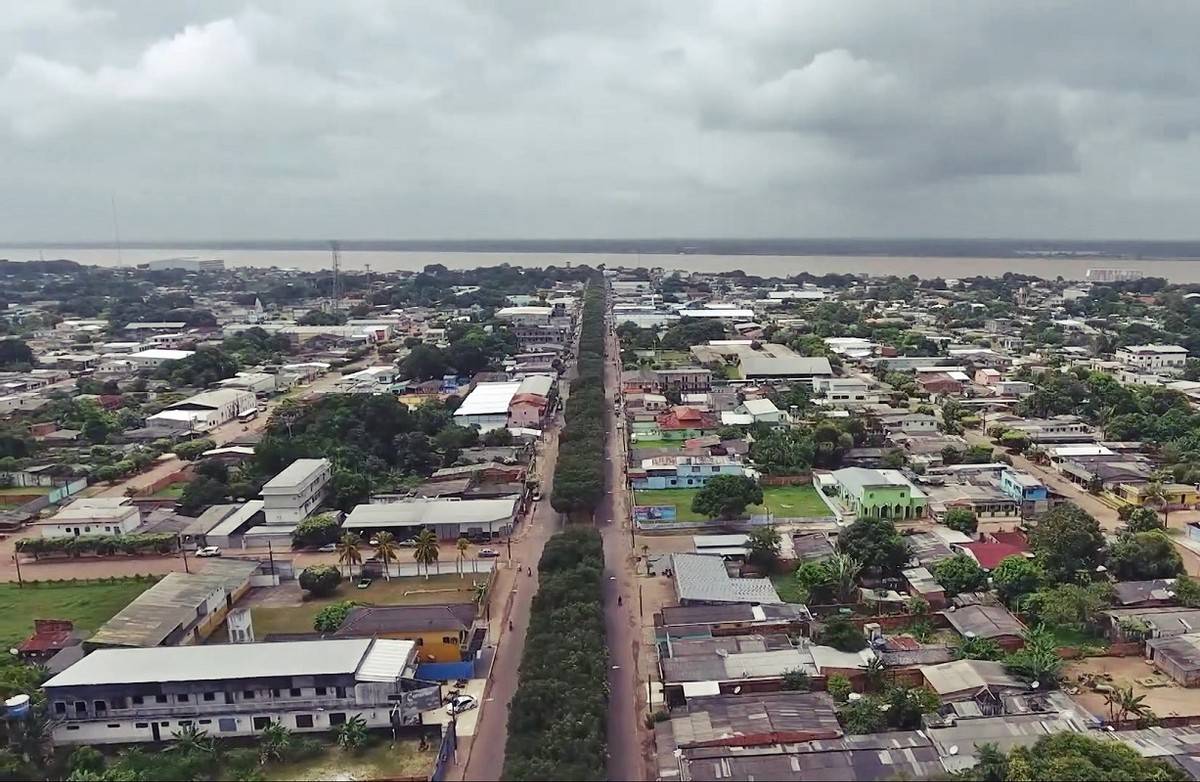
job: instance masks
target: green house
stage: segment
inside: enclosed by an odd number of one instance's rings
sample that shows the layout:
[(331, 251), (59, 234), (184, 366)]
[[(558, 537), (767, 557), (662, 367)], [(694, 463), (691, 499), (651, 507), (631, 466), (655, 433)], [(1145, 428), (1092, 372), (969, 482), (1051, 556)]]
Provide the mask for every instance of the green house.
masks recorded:
[(846, 468), (833, 471), (838, 496), (843, 506), (849, 510), (857, 517), (872, 517), (902, 520), (906, 519), (923, 518), (927, 511), (927, 496), (898, 470), (879, 470), (860, 468)]

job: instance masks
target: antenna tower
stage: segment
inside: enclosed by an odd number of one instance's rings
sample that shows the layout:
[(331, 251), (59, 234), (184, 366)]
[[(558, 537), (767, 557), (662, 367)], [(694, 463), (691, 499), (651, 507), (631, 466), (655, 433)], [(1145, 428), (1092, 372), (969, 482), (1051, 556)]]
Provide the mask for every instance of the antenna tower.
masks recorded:
[(332, 261), (332, 284), (331, 291), (332, 309), (334, 313), (340, 311), (341, 299), (340, 260), (340, 250), (338, 241), (330, 241)]

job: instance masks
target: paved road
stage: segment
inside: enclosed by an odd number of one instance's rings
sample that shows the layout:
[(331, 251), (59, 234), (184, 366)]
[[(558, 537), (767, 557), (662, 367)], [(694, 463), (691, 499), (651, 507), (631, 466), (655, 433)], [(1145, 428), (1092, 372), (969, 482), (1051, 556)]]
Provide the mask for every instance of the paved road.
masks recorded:
[(640, 725), (646, 709), (639, 704), (641, 676), (638, 665), (638, 651), (641, 644), (641, 629), (637, 611), (637, 590), (633, 568), (630, 514), (624, 469), (625, 459), (624, 438), (618, 434), (614, 404), (620, 385), (619, 347), (614, 335), (609, 331), (605, 376), (606, 398), (606, 433), (605, 446), (607, 491), (596, 516), (604, 546), (607, 581), (605, 585), (605, 610), (607, 641), (610, 656), (608, 734), (609, 761), (608, 778), (614, 780), (646, 780)]

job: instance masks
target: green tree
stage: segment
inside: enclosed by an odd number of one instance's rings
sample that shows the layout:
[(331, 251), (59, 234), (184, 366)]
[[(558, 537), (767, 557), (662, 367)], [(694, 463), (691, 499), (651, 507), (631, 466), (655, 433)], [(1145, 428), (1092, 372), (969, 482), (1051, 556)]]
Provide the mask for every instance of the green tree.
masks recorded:
[(877, 569), (886, 575), (894, 575), (905, 566), (910, 556), (910, 551), (907, 543), (897, 531), (893, 523), (886, 519), (864, 517), (857, 520), (844, 529), (838, 536), (838, 550), (862, 563), (864, 567)]
[(299, 586), (314, 597), (326, 597), (333, 594), (340, 583), (340, 570), (332, 565), (314, 565), (304, 568), (298, 579)]
[(943, 517), (943, 524), (951, 529), (961, 532), (968, 535), (972, 535), (976, 532), (978, 525), (978, 519), (975, 513), (969, 509), (956, 507), (948, 510)]
[(996, 661), (1001, 660), (1004, 654), (1002, 648), (992, 639), (975, 636), (961, 639), (955, 649), (957, 659)]
[(390, 531), (381, 531), (374, 538), (375, 553), (381, 563), (385, 579), (390, 581), (390, 564), (398, 559), (399, 552), (395, 537)]
[(1001, 599), (1010, 606), (1014, 606), (1021, 598), (1038, 590), (1044, 581), (1044, 574), (1038, 562), (1021, 555), (1011, 555), (1004, 558), (991, 573), (993, 585)]
[(716, 475), (693, 497), (692, 510), (710, 518), (733, 519), (741, 517), (748, 506), (761, 504), (763, 500), (762, 490), (754, 480), (745, 476), (725, 475)]
[(12, 338), (0, 339), (0, 369), (17, 369), (30, 367), (33, 363), (33, 351), (23, 340)]
[(1190, 607), (1200, 607), (1200, 582), (1186, 574), (1181, 574), (1176, 580), (1173, 589), (1176, 598), (1182, 605)]
[(868, 696), (849, 701), (838, 710), (838, 716), (847, 734), (854, 735), (863, 735), (880, 733), (886, 728), (887, 724), (882, 704), (876, 696)]
[(344, 751), (355, 751), (362, 748), (367, 743), (368, 735), (366, 722), (362, 715), (356, 714), (333, 729), (334, 739), (338, 747)]
[(1064, 660), (1060, 657), (1054, 636), (1040, 625), (1023, 633), (1024, 647), (1007, 655), (1003, 661), (1008, 669), (1015, 674), (1031, 681), (1037, 681), (1041, 687), (1052, 687), (1056, 685), (1060, 676)]
[(1182, 559), (1171, 540), (1163, 530), (1157, 530), (1121, 535), (1108, 549), (1107, 568), (1118, 580), (1146, 580), (1176, 577), (1184, 571)]
[(363, 559), (361, 550), (363, 541), (358, 535), (352, 532), (344, 532), (337, 544), (338, 562), (347, 567), (348, 578), (353, 578), (353, 565), (361, 565)]
[(994, 776), (984, 777), (982, 768), (976, 767), (973, 776), (1005, 782), (1077, 782), (1083, 780), (1109, 780), (1118, 781), (1153, 780), (1157, 782), (1183, 781), (1189, 778), (1179, 767), (1161, 760), (1143, 757), (1137, 750), (1122, 742), (1097, 738), (1084, 733), (1063, 732), (1044, 736), (1031, 746), (1019, 746), (1011, 749), (1003, 763), (998, 762), (995, 753), (989, 753), (987, 772)]
[(324, 606), (314, 617), (314, 630), (321, 633), (332, 633), (337, 631), (344, 622), (346, 618), (355, 605), (354, 601), (341, 601)]
[(1095, 518), (1073, 504), (1064, 504), (1042, 515), (1029, 533), (1029, 543), (1048, 579), (1053, 582), (1071, 582), (1080, 579), (1090, 579), (1103, 560), (1105, 540), (1099, 525)]
[(1132, 534), (1166, 529), (1165, 524), (1157, 512), (1149, 508), (1137, 507), (1131, 509), (1125, 520), (1123, 531)]
[(821, 645), (831, 646), (843, 652), (856, 652), (865, 648), (867, 644), (863, 631), (857, 626), (845, 618), (835, 617), (825, 621), (816, 638)]
[(460, 578), (464, 576), (463, 564), (470, 549), (470, 541), (465, 537), (460, 537), (456, 542), (456, 550), (457, 554), (456, 563), (459, 570)]
[(211, 754), (215, 751), (213, 741), (205, 731), (192, 724), (188, 724), (171, 733), (172, 740), (167, 749), (168, 752), (176, 752), (184, 754), (200, 753)]
[(201, 438), (180, 443), (174, 448), (174, 452), (177, 457), (186, 461), (193, 461), (198, 458), (206, 451), (213, 449), (216, 446), (213, 440), (206, 438)]
[(825, 572), (824, 582), (831, 587), (838, 602), (843, 604), (854, 602), (858, 586), (858, 578), (862, 570), (862, 564), (847, 554), (838, 552), (820, 563)]
[(281, 761), (292, 744), (292, 732), (279, 721), (270, 721), (262, 731), (259, 738), (259, 747), (260, 765), (265, 765), (271, 761)]
[(229, 486), (205, 476), (200, 476), (195, 478), (186, 485), (180, 495), (178, 503), (180, 511), (186, 515), (194, 515), (199, 511), (209, 506), (220, 503), (226, 498)]
[(935, 578), (944, 588), (948, 596), (953, 596), (965, 592), (975, 592), (987, 585), (987, 576), (985, 572), (973, 558), (965, 554), (958, 554), (952, 557), (938, 561), (934, 566), (932, 572)]
[(787, 691), (799, 691), (806, 692), (811, 689), (810, 677), (803, 670), (797, 669), (793, 669), (783, 672), (781, 683), (781, 689)]
[(292, 534), (294, 547), (317, 547), (337, 542), (340, 532), (340, 526), (336, 517), (328, 513), (311, 516), (299, 522)]
[(781, 549), (781, 537), (779, 531), (772, 525), (753, 528), (748, 535), (748, 546), (750, 550), (750, 559), (754, 562), (761, 564), (766, 567), (772, 567), (777, 560)]
[(836, 704), (844, 704), (849, 700), (849, 695), (853, 690), (853, 686), (848, 678), (840, 674), (833, 674), (828, 677), (826, 685), (827, 691), (833, 699)]
[(1082, 628), (1091, 622), (1097, 613), (1109, 605), (1112, 593), (1112, 586), (1105, 582), (1098, 582), (1084, 586), (1072, 583), (1062, 584), (1041, 590), (1026, 598), (1025, 609), (1040, 621), (1052, 625)]
[(420, 565), (424, 565), (426, 578), (429, 578), (431, 565), (438, 561), (439, 551), (437, 536), (433, 530), (424, 527), (416, 537), (413, 552), (414, 560)]
[(1143, 489), (1141, 495), (1143, 503), (1158, 506), (1163, 516), (1164, 527), (1168, 525), (1169, 507), (1169, 497), (1163, 482), (1156, 480), (1147, 484)]

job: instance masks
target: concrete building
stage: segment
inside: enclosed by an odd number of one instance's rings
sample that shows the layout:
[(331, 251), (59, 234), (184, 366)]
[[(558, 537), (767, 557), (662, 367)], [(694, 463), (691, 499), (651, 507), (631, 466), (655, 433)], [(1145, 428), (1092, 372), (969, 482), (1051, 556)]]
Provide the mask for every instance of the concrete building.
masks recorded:
[(1154, 344), (1124, 346), (1117, 350), (1115, 356), (1117, 361), (1133, 369), (1168, 374), (1182, 373), (1188, 357), (1187, 349), (1178, 345)]
[(296, 732), (323, 732), (360, 715), (371, 729), (419, 724), (420, 712), (440, 707), (441, 685), (416, 680), (416, 644), (410, 641), (385, 639), (342, 639), (174, 648), (96, 650), (45, 683), (53, 740), (58, 745), (160, 742), (183, 727), (195, 727), (216, 738), (255, 736), (275, 721)]
[(179, 350), (156, 348), (122, 355), (119, 360), (125, 360), (131, 362), (136, 369), (154, 369), (169, 361), (180, 361), (194, 355), (195, 351), (187, 350)]
[(254, 392), (238, 388), (227, 388), (200, 393), (172, 405), (159, 413), (147, 417), (147, 426), (166, 428), (186, 432), (204, 432), (233, 420), (244, 412), (257, 409), (257, 399)]
[(495, 499), (463, 500), (441, 498), (408, 500), (400, 502), (377, 504), (362, 504), (355, 507), (343, 523), (343, 529), (356, 531), (368, 538), (372, 532), (386, 529), (395, 533), (398, 538), (409, 538), (423, 528), (433, 529), (441, 540), (455, 540), (463, 536), (495, 537), (509, 534), (518, 506), (518, 496)]
[(548, 401), (555, 379), (548, 375), (531, 375), (521, 380), (478, 383), (453, 414), (454, 423), (466, 427), (477, 426), (481, 432), (512, 426), (520, 426), (524, 428), (539, 428), (547, 405), (538, 403), (538, 398)]
[(712, 478), (718, 475), (744, 476), (746, 472), (745, 465), (739, 459), (728, 456), (672, 456), (668, 455), (643, 459), (639, 468), (630, 470), (628, 475), (632, 488), (641, 490), (703, 487)]
[(195, 573), (172, 572), (137, 597), (86, 640), (85, 645), (88, 649), (117, 647), (142, 648), (200, 644), (223, 622), (228, 611), (250, 587), (251, 577), (261, 566), (260, 562), (231, 559), (221, 559), (208, 562), (203, 571)]
[(263, 499), (264, 523), (268, 525), (295, 524), (312, 514), (321, 504), (332, 475), (332, 467), (329, 460), (308, 458), (296, 460), (264, 485), (260, 492)]
[(1023, 516), (1042, 512), (1047, 509), (1049, 500), (1049, 489), (1038, 479), (1029, 473), (1008, 468), (1002, 471), (1000, 478), (1000, 489), (1007, 495), (1020, 502)]
[(900, 472), (895, 470), (877, 470), (861, 468), (846, 468), (832, 472), (838, 496), (844, 506), (854, 515), (898, 519), (924, 518), (927, 510), (927, 498), (924, 492), (918, 488)]
[(140, 510), (125, 497), (115, 498), (79, 498), (50, 518), (35, 522), (34, 526), (43, 538), (50, 538), (87, 535), (114, 535), (131, 533), (141, 524)]
[(1146, 657), (1156, 668), (1185, 687), (1193, 687), (1200, 686), (1200, 633), (1187, 633), (1170, 637), (1153, 638), (1146, 641)]
[(276, 390), (276, 376), (265, 372), (239, 372), (235, 376), (219, 381), (218, 385), (223, 388), (236, 388), (248, 390), (256, 394), (270, 394)]
[(340, 638), (385, 638), (411, 641), (416, 644), (419, 662), (461, 662), (467, 649), (478, 609), (474, 603), (453, 604), (410, 606), (359, 606), (352, 609), (333, 637)]
[(203, 272), (222, 272), (225, 267), (223, 259), (205, 259), (197, 257), (178, 257), (152, 260), (138, 266), (151, 271), (178, 270), (192, 273)]

